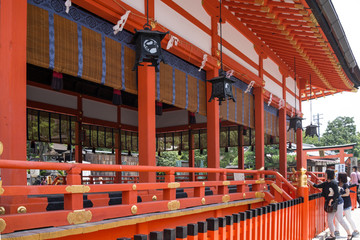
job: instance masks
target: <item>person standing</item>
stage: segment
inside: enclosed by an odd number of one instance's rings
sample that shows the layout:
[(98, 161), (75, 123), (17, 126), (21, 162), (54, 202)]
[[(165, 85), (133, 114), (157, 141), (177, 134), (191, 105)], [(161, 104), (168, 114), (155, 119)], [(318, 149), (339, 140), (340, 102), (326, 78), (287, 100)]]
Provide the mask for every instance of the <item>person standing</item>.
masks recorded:
[(327, 212), (327, 218), (330, 231), (330, 237), (326, 238), (326, 240), (336, 240), (335, 233), (334, 218), (336, 217), (339, 222), (343, 227), (346, 231), (348, 235), (346, 240), (351, 240), (353, 237), (347, 224), (344, 220), (343, 215), (343, 208), (344, 202), (339, 193), (338, 185), (334, 178), (335, 178), (335, 172), (331, 169), (327, 169), (325, 175), (326, 181), (320, 184), (315, 184), (308, 182), (315, 187), (323, 189), (322, 194), (325, 198), (325, 204), (324, 208), (326, 208), (333, 205), (333, 203), (337, 203), (337, 207), (335, 212)]
[[(353, 234), (351, 235), (355, 236), (359, 235), (359, 231), (358, 231), (354, 222), (352, 219), (351, 214), (351, 204), (350, 191), (349, 186), (347, 182), (347, 174), (344, 172), (342, 172), (338, 174), (338, 180), (340, 188), (340, 194), (341, 196), (344, 201), (344, 206), (343, 204), (345, 216), (350, 225), (353, 230)], [(335, 236), (339, 236), (339, 223), (336, 218), (335, 221)]]
[(360, 208), (360, 201), (358, 193), (360, 177), (360, 173), (358, 172), (358, 168), (357, 166), (353, 166), (352, 170), (354, 171), (351, 174), (351, 183), (352, 185), (356, 185), (356, 189), (357, 201), (359, 205)]

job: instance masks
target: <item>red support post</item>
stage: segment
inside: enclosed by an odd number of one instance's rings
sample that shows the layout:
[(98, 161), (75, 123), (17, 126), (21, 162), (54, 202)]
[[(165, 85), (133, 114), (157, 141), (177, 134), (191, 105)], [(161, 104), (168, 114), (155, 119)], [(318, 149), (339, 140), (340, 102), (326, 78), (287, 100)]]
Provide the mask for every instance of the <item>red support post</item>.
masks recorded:
[[(1, 159), (16, 160), (21, 160), (26, 161), (26, 151), (27, 147), (26, 136), (26, 45), (27, 23), (27, 1), (23, 0), (13, 0), (11, 1), (1, 1), (0, 14), (0, 104), (0, 143), (3, 147), (3, 152), (0, 156)], [(26, 170), (1, 169), (1, 177), (3, 185), (27, 185)], [(26, 196), (18, 196), (16, 197), (1, 197), (1, 205), (5, 207), (7, 214), (17, 213), (17, 208), (26, 202)]]
[[(220, 168), (220, 137), (219, 114), (219, 104), (217, 100), (213, 100), (210, 102), (207, 101), (207, 159), (209, 168)], [(208, 173), (208, 181), (215, 181), (219, 180), (219, 175), (215, 173)], [(215, 69), (207, 74), (208, 80), (218, 76), (218, 71), (219, 70)], [(207, 90), (206, 94), (208, 100), (209, 98), (210, 100), (212, 88), (211, 83), (207, 82)]]
[(279, 112), (279, 167), (280, 173), (286, 180), (287, 178), (287, 138), (286, 111), (286, 94), (287, 90), (286, 83), (286, 78), (283, 74), (282, 81), (283, 81), (282, 88), (283, 88), (282, 97), (285, 103), (285, 105)]
[(300, 204), (301, 208), (300, 215), (300, 220), (301, 232), (302, 232), (300, 240), (308, 240), (309, 238), (309, 190), (307, 184), (307, 180), (306, 169), (303, 169), (299, 171), (299, 180), (298, 185), (297, 194), (299, 197), (303, 197), (303, 203)]
[[(264, 125), (264, 99), (263, 88), (259, 87), (254, 87), (255, 103), (255, 155), (255, 165), (256, 169), (260, 170), (264, 170), (264, 144), (265, 146), (264, 137), (265, 132)], [(263, 185), (259, 184), (254, 186), (254, 191), (258, 191), (262, 190), (262, 186)]]
[(264, 99), (263, 88), (259, 87), (255, 87), (254, 89), (255, 101), (255, 151), (256, 151), (255, 155), (256, 161), (255, 166), (256, 164), (256, 169), (260, 169), (264, 168), (264, 133), (265, 135), (264, 128)]
[[(155, 113), (155, 67), (149, 67), (150, 63), (142, 63), (143, 66), (138, 66), (138, 112), (139, 150), (139, 165), (148, 166), (156, 166), (156, 136)], [(139, 172), (139, 181), (148, 183), (152, 182), (156, 182), (156, 172)]]
[[(67, 194), (64, 194), (64, 209), (67, 210), (78, 210), (83, 209), (83, 194), (81, 193), (71, 193), (71, 192)], [(72, 169), (68, 171), (66, 179), (68, 185), (80, 185), (81, 183), (81, 172), (82, 172), (80, 168), (72, 168)]]

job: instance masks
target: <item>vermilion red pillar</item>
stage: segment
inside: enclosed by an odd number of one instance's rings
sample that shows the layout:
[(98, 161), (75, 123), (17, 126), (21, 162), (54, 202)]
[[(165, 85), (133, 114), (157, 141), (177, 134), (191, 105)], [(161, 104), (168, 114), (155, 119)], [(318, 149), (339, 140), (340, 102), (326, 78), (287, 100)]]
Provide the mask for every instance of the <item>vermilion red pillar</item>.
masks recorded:
[[(219, 102), (215, 99), (210, 102), (207, 102), (207, 159), (209, 168), (220, 168), (220, 141), (219, 137), (220, 137), (219, 133), (220, 129), (219, 124)], [(211, 79), (218, 76), (218, 69), (211, 71), (207, 73), (208, 79)], [(208, 180), (214, 181), (219, 180), (219, 175), (215, 173), (209, 173)], [(211, 83), (207, 82), (207, 99), (210, 99), (211, 95), (212, 88)]]
[(301, 129), (297, 129), (296, 134), (296, 152), (297, 170), (299, 171), (302, 169), (307, 169), (307, 161), (305, 156), (304, 158), (304, 155), (302, 147), (303, 142), (302, 138), (303, 136), (302, 131)]
[[(286, 104), (283, 108), (279, 110), (279, 166), (280, 174), (284, 176), (285, 179), (287, 179), (287, 138), (286, 111)], [(286, 79), (283, 75), (282, 81), (283, 79), (283, 99), (285, 103), (286, 103)]]
[[(3, 145), (3, 153), (0, 157), (0, 159), (13, 160), (21, 160), (26, 161), (26, 47), (27, 13), (27, 0), (13, 0), (11, 1), (1, 1), (0, 14), (0, 109), (0, 140)], [(1, 169), (1, 177), (4, 185), (27, 185), (26, 170), (21, 170)], [(9, 198), (1, 197), (1, 203), (6, 209), (6, 213), (16, 213), (16, 209), (24, 202), (25, 197), (19, 197)]]
[(254, 89), (255, 101), (255, 151), (256, 149), (255, 158), (255, 163), (256, 169), (260, 169), (264, 167), (264, 133), (265, 135), (264, 128), (264, 101), (263, 88), (259, 87), (255, 87)]
[[(156, 166), (156, 136), (155, 113), (155, 68), (149, 66), (149, 63), (141, 63), (145, 66), (138, 66), (138, 121), (139, 143), (139, 165), (148, 166)], [(139, 182), (156, 182), (156, 176), (155, 172), (140, 172), (139, 175)]]

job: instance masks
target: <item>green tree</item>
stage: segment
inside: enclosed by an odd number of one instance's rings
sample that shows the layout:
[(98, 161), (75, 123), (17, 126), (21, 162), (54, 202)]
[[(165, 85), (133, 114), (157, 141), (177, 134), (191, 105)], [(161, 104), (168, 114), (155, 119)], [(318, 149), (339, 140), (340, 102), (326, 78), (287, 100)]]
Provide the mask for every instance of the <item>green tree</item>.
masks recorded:
[(360, 152), (360, 134), (356, 130), (356, 126), (353, 117), (339, 116), (334, 121), (329, 122), (325, 132), (321, 138), (320, 142), (322, 146), (340, 145), (354, 143), (358, 144), (354, 149), (354, 156), (359, 158)]
[(228, 147), (228, 153), (227, 151), (226, 153), (224, 148), (220, 148), (220, 167), (223, 168), (228, 167), (226, 166), (234, 165), (233, 163), (238, 157), (238, 152), (237, 147)]
[(316, 146), (321, 146), (321, 142), (319, 140), (318, 136), (311, 137), (309, 136), (306, 137), (305, 135), (305, 131), (303, 131), (303, 143), (310, 144), (312, 144)]
[(161, 152), (161, 156), (158, 156), (157, 159), (157, 166), (171, 166), (175, 167), (176, 165), (176, 161), (181, 159), (177, 152), (173, 151), (163, 151), (165, 152)]

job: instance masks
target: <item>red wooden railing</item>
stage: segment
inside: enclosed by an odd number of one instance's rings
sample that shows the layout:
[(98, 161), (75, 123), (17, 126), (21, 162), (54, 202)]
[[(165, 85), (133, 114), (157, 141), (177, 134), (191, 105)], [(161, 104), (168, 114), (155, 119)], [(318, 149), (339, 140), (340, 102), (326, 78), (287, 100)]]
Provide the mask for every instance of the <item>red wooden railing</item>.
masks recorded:
[[(325, 214), (323, 209), (324, 199), (320, 197), (320, 193), (309, 196), (309, 206), (310, 214), (309, 221), (305, 223), (301, 221), (304, 209), (304, 200), (302, 197), (253, 209), (216, 218), (209, 218), (205, 221), (195, 222), (191, 222), (185, 226), (180, 225), (175, 228), (168, 228), (161, 231), (152, 232), (148, 235), (141, 234), (135, 236), (125, 233), (119, 233), (117, 240), (148, 240), (157, 240), (164, 236), (167, 240), (185, 239), (192, 240), (196, 239), (201, 240), (232, 240), (236, 239), (241, 240), (249, 239), (262, 240), (277, 240), (281, 239), (292, 240), (311, 239), (326, 229)], [(304, 238), (304, 228), (309, 228), (309, 236)]]
[[(279, 174), (273, 171), (238, 170), (230, 169), (192, 168), (115, 165), (57, 163), (20, 161), (10, 160), (0, 160), (0, 168), (25, 169), (63, 170), (67, 172), (66, 185), (20, 186), (2, 186), (3, 193), (0, 197), (10, 197), (14, 198), (32, 195), (45, 195), (64, 194), (64, 210), (48, 211), (34, 207), (34, 198), (22, 204), (27, 208), (27, 213), (20, 214), (7, 212), (0, 217), (7, 223), (4, 233), (20, 230), (56, 226), (69, 225), (68, 216), (75, 211), (84, 209), (83, 204), (83, 194), (92, 193), (86, 197), (95, 199), (96, 194), (105, 198), (94, 200), (93, 208), (85, 208), (85, 211), (91, 211), (91, 223), (105, 219), (122, 217), (131, 215), (165, 211), (169, 211), (169, 203), (176, 200), (175, 208), (180, 209), (223, 202), (258, 198), (263, 199), (265, 205), (273, 201), (280, 202), (293, 199), (296, 194), (296, 189)], [(81, 171), (144, 172), (165, 172), (164, 182), (148, 183), (100, 184), (81, 185)], [(199, 173), (217, 173), (219, 181), (212, 181), (176, 182), (175, 172)], [(105, 203), (109, 198), (105, 195), (111, 192), (118, 192), (122, 191), (122, 204), (109, 206)], [(246, 181), (233, 181), (227, 180), (227, 174), (244, 173)], [(188, 193), (188, 198), (176, 199), (176, 191), (179, 187), (184, 189)], [(234, 193), (229, 193), (228, 185), (234, 185), (236, 190)], [(213, 195), (205, 195), (205, 187), (211, 188)], [(263, 180), (265, 176), (274, 176), (275, 181)], [(153, 196), (147, 193), (154, 192), (158, 198), (154, 201)], [(142, 197), (142, 202), (138, 202), (138, 196)], [(133, 210), (136, 204), (136, 211)]]

